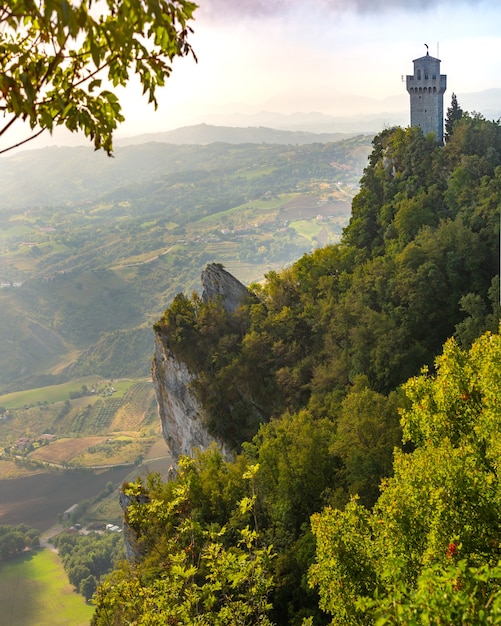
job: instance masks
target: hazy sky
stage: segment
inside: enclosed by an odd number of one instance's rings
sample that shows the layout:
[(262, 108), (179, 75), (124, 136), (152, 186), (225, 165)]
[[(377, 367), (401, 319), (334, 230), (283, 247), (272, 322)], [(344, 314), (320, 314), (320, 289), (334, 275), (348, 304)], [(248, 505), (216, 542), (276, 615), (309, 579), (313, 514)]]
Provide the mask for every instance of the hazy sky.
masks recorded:
[(458, 95), (501, 86), (501, 1), (495, 0), (199, 0), (200, 7), (194, 17), (192, 43), (198, 58), (198, 65), (191, 58), (176, 60), (172, 75), (160, 96), (160, 107), (156, 113), (133, 96), (130, 88), (122, 97), (127, 120), (119, 135), (164, 130), (205, 121), (223, 123), (225, 115), (236, 113), (254, 113), (263, 110), (285, 113), (317, 111), (328, 114), (359, 114), (405, 109), (409, 100), (401, 77), (413, 72), (412, 60), (426, 54), (425, 42), (431, 55), (442, 59), (441, 72), (448, 75), (448, 88), (444, 99), (447, 107), (453, 90)]
[[(251, 126), (262, 123), (251, 115), (264, 111), (287, 114), (317, 112), (332, 115), (362, 115), (400, 112), (398, 118), (380, 116), (380, 124), (408, 123), (409, 97), (401, 77), (413, 73), (412, 60), (424, 55), (428, 44), (430, 54), (442, 60), (441, 73), (447, 74), (447, 91), (444, 97), (445, 108), (449, 107), (451, 94), (455, 91), (461, 106), (461, 95), (501, 87), (501, 0), (198, 0), (199, 6), (192, 24), (194, 31), (191, 42), (198, 58), (198, 64), (191, 57), (175, 60), (172, 74), (159, 94), (159, 107), (157, 112), (141, 98), (138, 86), (131, 84), (119, 93), (126, 119), (117, 132), (116, 138), (151, 132), (165, 131), (183, 126), (201, 123)], [(31, 148), (57, 144), (89, 143), (84, 136), (57, 129), (53, 138), (46, 133), (24, 147)], [(9, 142), (24, 139), (27, 133), (21, 128), (15, 128), (8, 136)], [(465, 109), (483, 111), (479, 106), (469, 105)], [(235, 113), (249, 116), (235, 121)]]

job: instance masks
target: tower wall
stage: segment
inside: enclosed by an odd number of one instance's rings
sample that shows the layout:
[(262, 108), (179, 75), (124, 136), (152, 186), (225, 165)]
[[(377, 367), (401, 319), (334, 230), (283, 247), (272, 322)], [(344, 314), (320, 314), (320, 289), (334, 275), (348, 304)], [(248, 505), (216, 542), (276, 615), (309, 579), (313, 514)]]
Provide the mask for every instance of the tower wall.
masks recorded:
[(406, 86), (410, 96), (411, 126), (419, 126), (425, 135), (433, 131), (439, 143), (443, 142), (444, 109), (443, 104), (443, 95), (446, 90), (446, 75), (440, 75), (440, 60), (428, 55), (414, 60), (414, 74), (406, 76)]

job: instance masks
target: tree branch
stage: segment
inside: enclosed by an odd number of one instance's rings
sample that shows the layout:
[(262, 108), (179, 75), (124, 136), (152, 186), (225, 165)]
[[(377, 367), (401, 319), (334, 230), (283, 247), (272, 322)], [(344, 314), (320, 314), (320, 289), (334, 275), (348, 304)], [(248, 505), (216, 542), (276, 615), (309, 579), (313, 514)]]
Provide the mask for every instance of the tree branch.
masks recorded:
[(0, 154), (3, 154), (13, 149), (21, 146), (31, 141), (36, 138), (44, 132), (47, 129), (43, 128), (38, 131), (38, 132), (31, 136), (15, 144), (3, 149), (0, 149)]
[(13, 125), (17, 118), (17, 116), (15, 116), (1, 129), (0, 130), (0, 136), (1, 136)]

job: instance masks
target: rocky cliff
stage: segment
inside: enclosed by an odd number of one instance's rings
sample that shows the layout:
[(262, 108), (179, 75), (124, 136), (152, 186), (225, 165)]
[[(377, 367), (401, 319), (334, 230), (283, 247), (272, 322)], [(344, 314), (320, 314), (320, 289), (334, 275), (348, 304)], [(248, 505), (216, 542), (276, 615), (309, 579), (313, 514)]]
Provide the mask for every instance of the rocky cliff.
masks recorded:
[(156, 333), (152, 372), (153, 381), (164, 438), (168, 445), (175, 460), (182, 455), (192, 456), (196, 449), (204, 450), (214, 443), (214, 439), (208, 433), (204, 423), (204, 412), (190, 385), (195, 377), (184, 363), (179, 361), (168, 349), (162, 336)]
[(202, 299), (206, 302), (213, 299), (220, 298), (223, 306), (226, 312), (233, 312), (241, 305), (244, 300), (250, 297), (250, 293), (244, 285), (228, 272), (224, 269), (222, 265), (214, 263), (207, 266), (201, 275), (201, 279), (203, 288), (202, 295)]
[[(193, 455), (196, 449), (204, 450), (215, 443), (227, 454), (223, 443), (214, 439), (207, 430), (204, 410), (193, 391), (192, 384), (197, 375), (190, 371), (187, 365), (176, 357), (168, 347), (168, 342), (160, 330), (155, 332), (155, 346), (152, 369), (152, 376), (163, 434), (175, 460), (181, 455)], [(233, 312), (250, 294), (245, 286), (218, 264), (209, 264), (201, 275), (203, 289), (202, 296), (203, 301), (220, 298), (226, 312)]]

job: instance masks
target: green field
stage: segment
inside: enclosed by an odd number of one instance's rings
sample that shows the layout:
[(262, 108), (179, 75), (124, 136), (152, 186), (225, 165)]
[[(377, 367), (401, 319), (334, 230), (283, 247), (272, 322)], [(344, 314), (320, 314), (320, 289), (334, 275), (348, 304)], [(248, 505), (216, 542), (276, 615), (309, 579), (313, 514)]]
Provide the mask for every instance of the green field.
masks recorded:
[(249, 213), (258, 215), (260, 211), (276, 211), (293, 199), (301, 195), (298, 193), (296, 194), (281, 194), (277, 197), (269, 199), (254, 200), (223, 211), (206, 216), (197, 221), (198, 223), (217, 222), (223, 217), (241, 213), (246, 210)]
[(316, 220), (297, 220), (290, 223), (290, 227), (294, 229), (299, 235), (309, 240), (311, 240), (318, 235), (322, 228), (324, 224), (318, 224)]
[(79, 390), (83, 384), (90, 387), (98, 383), (102, 378), (98, 376), (87, 376), (66, 383), (6, 394), (0, 396), (0, 405), (9, 409), (14, 408), (22, 407), (26, 405), (35, 404), (39, 402), (58, 402), (68, 399), (70, 392)]
[[(19, 408), (28, 405), (33, 405), (46, 402), (48, 403), (61, 402), (68, 399), (71, 392), (78, 392), (84, 384), (89, 388), (94, 387), (100, 388), (106, 386), (111, 386), (111, 382), (107, 380), (105, 384), (101, 376), (87, 376), (65, 383), (0, 395), (0, 405), (8, 409)], [(130, 379), (122, 380), (113, 381), (114, 394), (115, 398), (121, 398), (128, 389), (137, 381)], [(89, 402), (88, 396), (84, 401)]]
[(0, 565), (0, 593), (2, 608), (0, 612), (0, 626), (83, 626), (89, 624), (94, 608), (86, 604), (82, 596), (76, 593), (69, 583), (58, 556), (46, 548), (34, 553), (28, 553), (19, 559)]

